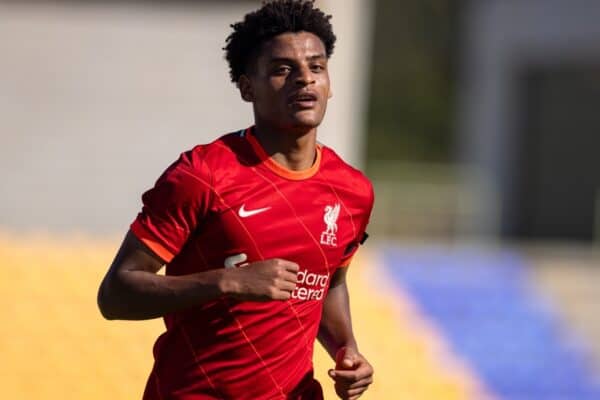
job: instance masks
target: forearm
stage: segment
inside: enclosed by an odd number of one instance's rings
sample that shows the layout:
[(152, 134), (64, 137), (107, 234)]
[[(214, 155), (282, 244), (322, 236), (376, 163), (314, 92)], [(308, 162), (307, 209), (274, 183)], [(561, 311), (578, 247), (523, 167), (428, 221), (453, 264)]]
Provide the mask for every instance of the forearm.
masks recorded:
[(335, 359), (337, 351), (343, 347), (351, 347), (357, 350), (357, 345), (352, 328), (347, 285), (345, 281), (335, 286), (330, 288), (327, 296), (324, 301), (323, 312), (318, 335), (318, 339), (333, 359)]
[(200, 305), (224, 296), (231, 296), (235, 299), (253, 301), (289, 300), (296, 287), (298, 265), (290, 261), (279, 259), (272, 259), (253, 262), (246, 266), (238, 268), (221, 268), (180, 276), (169, 276), (157, 275), (164, 262), (130, 232), (128, 232), (113, 262), (101, 284), (98, 293), (98, 306), (103, 316), (108, 319), (142, 320), (156, 318), (172, 312)]
[(363, 355), (359, 351), (353, 334), (351, 322), (348, 290), (346, 285), (345, 276), (347, 268), (338, 269), (332, 280), (332, 285), (324, 302), (323, 315), (319, 331), (319, 339), (332, 358), (335, 362), (335, 368), (328, 370), (328, 375), (333, 379), (335, 391), (340, 398), (353, 400), (358, 399), (373, 381), (373, 368)]
[(228, 293), (227, 276), (227, 269), (217, 269), (183, 276), (165, 276), (142, 270), (119, 271), (118, 276), (104, 281), (99, 289), (98, 303), (103, 316), (108, 319), (139, 320), (157, 318), (169, 313), (187, 308), (213, 300)]

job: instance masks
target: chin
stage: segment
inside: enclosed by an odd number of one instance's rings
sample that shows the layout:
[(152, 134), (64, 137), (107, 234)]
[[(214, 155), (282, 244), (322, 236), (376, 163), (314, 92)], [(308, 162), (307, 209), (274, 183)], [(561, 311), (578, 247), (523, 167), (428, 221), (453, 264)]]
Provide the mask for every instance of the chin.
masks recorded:
[(313, 113), (298, 113), (293, 115), (291, 120), (293, 126), (299, 128), (314, 128), (318, 127), (321, 123), (323, 119), (323, 115), (316, 115)]

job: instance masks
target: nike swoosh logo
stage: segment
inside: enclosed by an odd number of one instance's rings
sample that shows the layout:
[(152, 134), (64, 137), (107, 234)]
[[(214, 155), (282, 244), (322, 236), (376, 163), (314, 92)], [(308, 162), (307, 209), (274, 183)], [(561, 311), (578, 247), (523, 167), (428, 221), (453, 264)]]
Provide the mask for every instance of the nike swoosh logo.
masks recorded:
[(246, 210), (245, 208), (245, 204), (243, 204), (240, 208), (238, 212), (238, 215), (242, 218), (244, 218), (252, 216), (261, 213), (270, 209), (272, 207), (266, 207), (258, 209), (252, 210)]

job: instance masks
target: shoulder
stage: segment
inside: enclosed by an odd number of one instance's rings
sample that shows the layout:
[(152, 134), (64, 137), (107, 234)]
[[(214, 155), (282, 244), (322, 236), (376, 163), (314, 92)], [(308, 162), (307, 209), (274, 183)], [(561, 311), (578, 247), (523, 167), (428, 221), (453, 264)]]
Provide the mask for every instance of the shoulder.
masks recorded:
[(359, 198), (369, 206), (372, 206), (374, 199), (374, 192), (372, 183), (368, 177), (360, 170), (352, 166), (345, 161), (332, 149), (326, 146), (322, 145), (322, 162), (321, 171), (328, 181), (332, 182), (336, 186), (346, 190), (350, 194)]
[(161, 175), (157, 181), (156, 185), (168, 188), (170, 193), (177, 192), (185, 193), (193, 195), (199, 189), (213, 188), (215, 179), (214, 177), (217, 170), (229, 169), (236, 164), (239, 164), (237, 154), (242, 147), (243, 139), (238, 135), (238, 131), (224, 135), (209, 143), (197, 145), (190, 149), (182, 152), (179, 156)]
[(207, 165), (211, 166), (227, 160), (237, 160), (244, 151), (247, 146), (246, 141), (242, 136), (243, 130), (223, 135), (211, 142), (197, 145), (191, 149), (182, 153), (179, 160), (181, 163), (194, 169), (201, 169)]
[(234, 170), (243, 164), (251, 162), (252, 154), (249, 150), (248, 142), (243, 136), (244, 130), (234, 132), (225, 134), (211, 142), (203, 144), (199, 144), (188, 150), (181, 153), (179, 157), (165, 172), (175, 169), (182, 170), (205, 180), (213, 180), (213, 177), (220, 172)]

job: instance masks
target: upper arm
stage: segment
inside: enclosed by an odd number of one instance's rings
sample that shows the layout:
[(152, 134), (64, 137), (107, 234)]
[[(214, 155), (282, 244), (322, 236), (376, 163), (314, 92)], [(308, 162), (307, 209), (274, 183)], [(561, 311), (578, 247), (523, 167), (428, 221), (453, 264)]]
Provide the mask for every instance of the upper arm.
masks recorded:
[(148, 248), (166, 262), (170, 262), (181, 250), (191, 234), (195, 231), (202, 218), (206, 215), (212, 199), (212, 189), (210, 172), (201, 157), (200, 148), (185, 153), (162, 174), (153, 187), (142, 195), (143, 208), (130, 227), (132, 233)]
[(130, 230), (126, 235), (109, 270), (109, 274), (112, 271), (125, 271), (140, 270), (154, 273), (158, 272), (165, 262), (162, 258), (151, 250)]
[(106, 302), (109, 298), (114, 293), (114, 289), (120, 287), (122, 283), (123, 274), (133, 271), (144, 271), (152, 273), (157, 273), (164, 264), (164, 261), (147, 247), (130, 231), (128, 231), (113, 261), (100, 286), (98, 294), (98, 302), (102, 310), (102, 304)]
[(334, 272), (331, 278), (330, 287), (331, 288), (333, 288), (337, 286), (346, 282), (346, 277), (348, 269), (349, 268), (341, 267)]
[(351, 213), (352, 216), (356, 222), (355, 227), (354, 236), (350, 243), (347, 244), (339, 264), (340, 267), (348, 267), (353, 259), (360, 246), (363, 245), (369, 236), (366, 231), (372, 212), (374, 201), (374, 193), (372, 184), (365, 177), (364, 195), (359, 197), (354, 203)]

